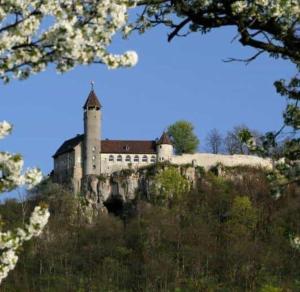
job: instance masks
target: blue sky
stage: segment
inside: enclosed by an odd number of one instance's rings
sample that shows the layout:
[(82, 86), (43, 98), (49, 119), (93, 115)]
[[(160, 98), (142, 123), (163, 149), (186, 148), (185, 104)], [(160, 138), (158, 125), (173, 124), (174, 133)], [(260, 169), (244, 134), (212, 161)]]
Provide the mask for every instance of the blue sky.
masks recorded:
[(52, 155), (63, 141), (83, 131), (82, 114), (82, 107), (90, 89), (90, 81), (95, 80), (95, 90), (103, 106), (103, 138), (120, 139), (156, 139), (168, 125), (180, 119), (185, 119), (192, 122), (201, 141), (200, 150), (204, 151), (204, 138), (209, 130), (216, 128), (225, 133), (234, 126), (242, 123), (260, 131), (277, 130), (282, 124), (281, 114), (285, 104), (285, 99), (277, 95), (273, 86), (274, 80), (291, 77), (296, 71), (288, 61), (276, 60), (264, 56), (247, 66), (241, 62), (225, 63), (221, 60), (231, 57), (241, 58), (250, 56), (253, 51), (242, 47), (238, 42), (230, 43), (235, 34), (233, 29), (220, 29), (204, 36), (196, 33), (185, 38), (176, 38), (170, 44), (166, 42), (167, 34), (163, 28), (159, 28), (142, 35), (135, 35), (126, 41), (117, 39), (111, 49), (115, 52), (134, 49), (139, 53), (139, 63), (135, 68), (129, 69), (109, 70), (100, 64), (86, 67), (78, 67), (64, 75), (58, 74), (51, 68), (25, 81), (13, 81), (7, 85), (0, 84), (0, 117), (13, 123), (15, 127), (12, 135), (1, 142), (0, 149), (23, 154), (27, 166), (39, 166), (46, 175), (52, 168)]

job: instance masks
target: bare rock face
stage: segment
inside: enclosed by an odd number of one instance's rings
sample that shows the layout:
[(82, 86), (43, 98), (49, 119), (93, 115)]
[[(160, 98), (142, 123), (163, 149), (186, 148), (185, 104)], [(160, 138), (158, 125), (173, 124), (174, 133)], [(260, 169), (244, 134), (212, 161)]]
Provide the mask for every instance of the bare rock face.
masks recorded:
[(88, 205), (94, 209), (100, 210), (105, 213), (107, 210), (104, 205), (104, 198), (101, 194), (100, 191), (102, 188), (99, 177), (95, 175), (89, 175), (84, 178), (82, 182), (82, 191), (87, 201)]
[[(116, 172), (106, 176), (89, 175), (84, 178), (82, 184), (82, 193), (85, 197), (90, 209), (101, 213), (113, 212), (118, 214), (122, 214), (125, 205), (127, 206), (134, 202), (137, 198), (142, 200), (145, 203), (151, 201), (151, 196), (155, 196), (155, 175), (171, 166), (168, 165), (159, 165), (151, 168), (129, 169)], [(246, 166), (230, 167), (226, 167), (218, 163), (211, 171), (216, 175), (222, 177), (227, 180), (230, 180), (234, 183), (245, 183), (245, 181), (258, 179), (257, 175), (260, 169)], [(198, 182), (202, 181), (204, 169), (191, 165), (171, 165), (175, 167), (181, 175), (187, 179), (190, 183), (190, 188), (196, 188)]]
[[(107, 212), (107, 209), (110, 204), (116, 204), (123, 205), (131, 202), (136, 199), (138, 193), (142, 199), (149, 200), (151, 195), (151, 191), (153, 188), (155, 174), (164, 168), (150, 169), (144, 168), (146, 169), (130, 170), (125, 170), (113, 173), (113, 174), (105, 176), (90, 175), (85, 177), (82, 182), (82, 191), (90, 207), (100, 210), (102, 212)], [(190, 181), (192, 186), (195, 186), (199, 175), (195, 167), (189, 166), (191, 167), (178, 167), (178, 171)]]

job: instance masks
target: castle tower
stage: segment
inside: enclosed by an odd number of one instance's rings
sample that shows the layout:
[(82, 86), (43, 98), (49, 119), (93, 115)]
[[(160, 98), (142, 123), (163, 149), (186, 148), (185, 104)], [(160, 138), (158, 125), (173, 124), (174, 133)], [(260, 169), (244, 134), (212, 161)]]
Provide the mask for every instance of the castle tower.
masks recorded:
[(167, 133), (165, 132), (164, 131), (160, 139), (158, 140), (157, 145), (157, 161), (160, 162), (167, 161), (171, 161), (173, 154), (173, 146), (169, 137)]
[(101, 140), (101, 105), (93, 89), (93, 83), (92, 88), (85, 103), (83, 107), (84, 111), (84, 134), (83, 157), (83, 176), (94, 174), (99, 175), (101, 171), (100, 166)]

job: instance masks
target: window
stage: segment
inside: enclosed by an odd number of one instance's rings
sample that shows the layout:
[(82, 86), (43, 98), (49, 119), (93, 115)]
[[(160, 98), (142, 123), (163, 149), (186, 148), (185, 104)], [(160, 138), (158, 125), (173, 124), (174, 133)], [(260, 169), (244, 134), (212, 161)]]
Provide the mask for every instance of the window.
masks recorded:
[(130, 149), (128, 145), (126, 145), (122, 148), (126, 151), (130, 151), (128, 150)]
[(96, 169), (96, 165), (94, 163), (93, 168), (94, 169)]
[(95, 160), (97, 158), (94, 156), (92, 156), (92, 160)]
[(130, 162), (131, 160), (131, 159), (130, 155), (127, 155), (125, 159), (126, 162)]
[(156, 158), (153, 154), (153, 156), (151, 156), (151, 162), (156, 162)]
[(144, 162), (148, 162), (148, 158), (145, 154), (142, 158), (143, 163)]
[(113, 155), (109, 155), (109, 161), (114, 161), (114, 156)]
[(122, 156), (120, 155), (117, 156), (117, 161), (122, 161)]
[(136, 155), (134, 157), (134, 162), (139, 162), (139, 157), (140, 156)]
[(93, 153), (94, 152), (95, 152), (96, 149), (94, 145), (92, 148)]

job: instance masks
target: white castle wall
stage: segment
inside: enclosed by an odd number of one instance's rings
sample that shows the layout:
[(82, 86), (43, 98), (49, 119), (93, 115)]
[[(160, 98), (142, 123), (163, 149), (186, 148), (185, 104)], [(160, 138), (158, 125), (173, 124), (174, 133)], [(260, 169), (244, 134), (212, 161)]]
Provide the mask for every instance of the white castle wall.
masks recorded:
[[(111, 153), (107, 154), (101, 154), (101, 173), (104, 174), (111, 174), (112, 172), (119, 171), (124, 169), (133, 168), (138, 168), (149, 165), (149, 164), (156, 163), (157, 157), (155, 154), (122, 154)], [(123, 161), (117, 161), (117, 156), (121, 156), (122, 160)], [(109, 158), (111, 155), (114, 157), (114, 161), (110, 161)], [(126, 161), (126, 157), (130, 156), (130, 161)], [(147, 161), (143, 161), (143, 157), (147, 157)], [(134, 161), (136, 156), (138, 157), (138, 161)]]
[(193, 164), (196, 166), (203, 166), (206, 170), (214, 166), (218, 163), (220, 163), (226, 166), (232, 167), (233, 166), (246, 165), (250, 166), (263, 167), (270, 169), (272, 168), (272, 163), (271, 159), (266, 159), (255, 156), (247, 155), (224, 155), (220, 154), (201, 153), (197, 153), (193, 154), (186, 154), (173, 156), (170, 163), (179, 164)]

